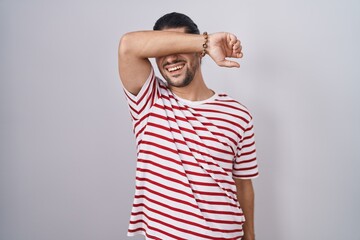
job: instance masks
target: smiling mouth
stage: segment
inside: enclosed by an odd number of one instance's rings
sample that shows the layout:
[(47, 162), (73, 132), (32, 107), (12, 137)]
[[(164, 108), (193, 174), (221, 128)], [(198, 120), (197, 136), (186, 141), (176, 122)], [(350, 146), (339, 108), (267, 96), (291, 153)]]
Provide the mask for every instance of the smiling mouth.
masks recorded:
[(182, 65), (178, 65), (173, 67), (166, 68), (168, 72), (172, 73), (173, 72), (177, 71), (181, 69), (186, 65), (184, 64), (180, 64)]

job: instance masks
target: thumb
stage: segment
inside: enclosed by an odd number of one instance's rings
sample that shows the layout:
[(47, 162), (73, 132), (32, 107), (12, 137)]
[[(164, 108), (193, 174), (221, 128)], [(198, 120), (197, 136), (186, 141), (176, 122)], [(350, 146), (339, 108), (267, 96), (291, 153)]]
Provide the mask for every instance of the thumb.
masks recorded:
[(225, 67), (231, 68), (235, 67), (239, 68), (240, 66), (240, 64), (234, 61), (223, 59), (225, 60), (222, 60), (216, 63), (220, 66), (223, 67)]

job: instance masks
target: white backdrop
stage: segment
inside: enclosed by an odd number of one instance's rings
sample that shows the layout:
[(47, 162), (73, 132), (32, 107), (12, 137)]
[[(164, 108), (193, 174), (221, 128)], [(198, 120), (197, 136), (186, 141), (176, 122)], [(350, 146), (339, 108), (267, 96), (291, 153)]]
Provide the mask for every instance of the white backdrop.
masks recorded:
[(117, 73), (117, 47), (121, 35), (129, 31), (151, 29), (157, 18), (168, 12), (176, 11), (188, 14), (198, 25), (201, 31), (228, 31), (236, 33), (242, 41), (244, 53), (240, 69), (221, 69), (208, 59), (203, 62), (203, 72), (209, 86), (218, 91), (224, 91), (243, 103), (253, 112), (261, 176), (254, 181), (256, 192), (256, 231), (258, 240), (359, 240), (360, 194), (359, 161), (360, 111), (359, 82), (360, 2), (355, 0), (253, 1), (117, 1), (71, 0), (59, 1), (24, 1), (0, 0), (0, 7), (0, 115), (1, 144), (0, 149), (0, 240), (72, 240), (127, 239), (126, 232), (134, 190), (135, 160), (135, 146), (130, 119)]

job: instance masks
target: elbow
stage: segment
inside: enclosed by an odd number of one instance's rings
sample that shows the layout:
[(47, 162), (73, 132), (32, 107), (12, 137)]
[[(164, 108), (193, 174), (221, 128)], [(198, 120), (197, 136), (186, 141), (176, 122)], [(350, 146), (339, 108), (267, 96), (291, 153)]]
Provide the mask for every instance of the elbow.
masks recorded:
[(119, 44), (118, 52), (119, 56), (123, 56), (126, 55), (131, 54), (133, 48), (132, 45), (133, 40), (132, 39), (132, 34), (130, 33), (125, 33), (121, 38)]

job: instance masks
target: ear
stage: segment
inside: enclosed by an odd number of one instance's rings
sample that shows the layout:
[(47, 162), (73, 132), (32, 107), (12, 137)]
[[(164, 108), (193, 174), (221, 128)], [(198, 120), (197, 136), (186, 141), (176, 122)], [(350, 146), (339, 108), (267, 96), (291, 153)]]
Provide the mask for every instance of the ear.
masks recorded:
[(196, 54), (199, 59), (200, 65), (202, 64), (202, 60), (203, 58), (200, 53), (196, 53)]

